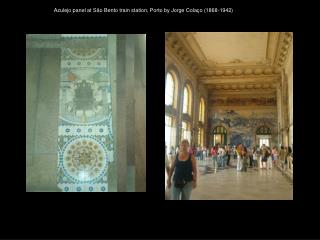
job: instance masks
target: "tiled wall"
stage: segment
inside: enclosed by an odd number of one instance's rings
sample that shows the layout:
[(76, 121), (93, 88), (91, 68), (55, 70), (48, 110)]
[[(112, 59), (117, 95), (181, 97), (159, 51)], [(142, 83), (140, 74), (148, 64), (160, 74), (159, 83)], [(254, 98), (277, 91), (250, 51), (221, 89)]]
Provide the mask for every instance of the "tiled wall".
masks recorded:
[(85, 191), (92, 192), (103, 192), (108, 191), (108, 167), (109, 163), (113, 162), (113, 144), (111, 86), (109, 73), (107, 48), (63, 48), (61, 56), (60, 100), (60, 107), (58, 139), (58, 167), (57, 173), (58, 185), (61, 190), (67, 192), (81, 192)]
[(242, 142), (246, 146), (253, 146), (255, 140), (254, 138), (256, 129), (260, 126), (268, 126), (271, 130), (272, 134), (272, 138), (271, 142), (273, 147), (276, 142), (277, 120), (275, 111), (266, 111), (262, 112), (253, 110), (253, 111), (227, 110), (218, 110), (214, 111), (211, 111), (211, 115), (209, 121), (211, 131), (215, 126), (222, 126), (226, 127), (229, 131), (230, 137), (230, 144), (235, 145)]
[[(77, 48), (80, 46), (71, 39), (67, 47), (72, 45), (73, 49), (59, 48), (53, 48), (51, 41), (46, 41), (47, 36), (41, 35), (41, 40), (33, 39), (32, 45), (27, 41), (27, 80), (26, 98), (27, 106), (27, 130), (26, 143), (27, 191), (62, 191), (139, 192), (146, 192), (146, 38), (144, 34), (137, 34), (119, 35), (109, 34), (106, 39), (100, 39), (100, 49), (89, 48), (85, 49)], [(83, 39), (81, 46), (90, 46), (90, 42), (98, 39)]]

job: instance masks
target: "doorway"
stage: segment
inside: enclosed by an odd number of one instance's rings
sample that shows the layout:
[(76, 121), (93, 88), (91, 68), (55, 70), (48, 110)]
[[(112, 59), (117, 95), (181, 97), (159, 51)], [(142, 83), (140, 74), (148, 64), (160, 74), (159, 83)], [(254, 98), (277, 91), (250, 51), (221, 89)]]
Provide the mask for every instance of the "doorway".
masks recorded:
[(259, 146), (260, 147), (264, 144), (266, 146), (270, 147), (271, 143), (271, 137), (272, 139), (271, 130), (269, 127), (265, 126), (262, 126), (258, 128), (256, 132), (256, 137), (257, 141), (256, 142)]
[(213, 146), (218, 145), (216, 144), (227, 145), (227, 131), (225, 127), (221, 126), (218, 126), (214, 128), (212, 132), (213, 138)]

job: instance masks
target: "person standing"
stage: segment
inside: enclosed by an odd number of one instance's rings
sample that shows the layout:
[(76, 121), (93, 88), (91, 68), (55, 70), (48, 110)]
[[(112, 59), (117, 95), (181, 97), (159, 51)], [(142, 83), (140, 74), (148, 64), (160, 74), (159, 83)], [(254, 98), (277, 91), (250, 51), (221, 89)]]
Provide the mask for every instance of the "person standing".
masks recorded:
[(270, 148), (268, 146), (267, 148), (267, 169), (272, 169), (272, 153)]
[(227, 166), (230, 166), (230, 162), (231, 152), (230, 144), (229, 143), (227, 147), (226, 145), (226, 150), (227, 162)]
[(225, 163), (225, 152), (224, 148), (220, 145), (219, 144), (218, 154), (218, 158), (220, 163), (219, 166), (222, 168), (220, 169), (224, 169)]
[(200, 144), (196, 149), (197, 149), (197, 155), (196, 155), (198, 160), (203, 160), (203, 156), (201, 146), (200, 148)]
[(194, 156), (196, 156), (197, 152), (197, 150), (194, 144), (193, 147), (189, 147), (189, 153)]
[(203, 159), (206, 160), (207, 156), (206, 157), (206, 152), (207, 152), (205, 147), (202, 147), (202, 151)]
[(255, 145), (252, 150), (253, 164), (254, 169), (256, 166), (257, 168), (257, 153)]
[(249, 164), (249, 167), (252, 167), (253, 165), (253, 156), (252, 149), (248, 148), (247, 151), (247, 153), (249, 162), (248, 166)]
[(169, 160), (167, 154), (167, 149), (166, 151), (167, 146), (165, 144), (165, 168), (167, 175), (169, 175), (170, 169), (170, 165)]
[(171, 155), (175, 155), (175, 151), (174, 146), (171, 146), (171, 150), (170, 153)]
[(284, 153), (284, 147), (281, 145), (279, 153), (279, 164), (282, 170), (284, 170), (284, 155), (285, 151)]
[(273, 162), (273, 166), (276, 166), (277, 165), (278, 157), (278, 153), (277, 148), (275, 145), (272, 150)]
[[(291, 162), (292, 154), (292, 150), (290, 146), (288, 146), (288, 148), (286, 149), (288, 149), (286, 157), (287, 161), (287, 167), (288, 165), (287, 169), (291, 169), (292, 165), (291, 167), (292, 161)], [(289, 164), (290, 162), (290, 166)]]
[(236, 146), (233, 146), (233, 152), (234, 156), (233, 154), (233, 159), (236, 160), (237, 159), (237, 155)]
[(211, 154), (213, 162), (213, 167), (216, 173), (218, 167), (217, 154), (217, 152), (216, 147), (212, 147), (211, 152)]
[(267, 163), (268, 155), (267, 157), (268, 152), (267, 154), (267, 149), (263, 143), (262, 152), (262, 159), (261, 157), (262, 161), (262, 168), (265, 169), (267, 168)]
[(242, 155), (241, 153), (242, 157), (242, 166), (241, 171), (247, 172), (245, 171), (247, 171), (248, 159), (248, 154), (247, 149), (245, 146), (242, 150)]
[(175, 156), (175, 150), (173, 146), (172, 146), (168, 156), (169, 164), (171, 163)]
[(206, 149), (206, 157), (209, 157), (209, 146), (207, 146)]
[(242, 144), (238, 144), (236, 148), (237, 158), (237, 171), (241, 171), (242, 169), (243, 159), (242, 154), (243, 146)]
[(262, 158), (262, 151), (260, 147), (258, 146), (256, 150), (257, 160), (257, 165), (260, 170), (262, 167), (262, 160), (261, 162)]
[[(188, 140), (182, 140), (180, 146), (180, 151), (171, 167), (167, 183), (168, 188), (172, 188), (172, 196), (173, 200), (190, 200), (192, 189), (196, 187), (197, 179), (197, 174), (196, 161), (194, 156), (188, 152), (189, 144)], [(173, 183), (171, 180), (173, 175)]]

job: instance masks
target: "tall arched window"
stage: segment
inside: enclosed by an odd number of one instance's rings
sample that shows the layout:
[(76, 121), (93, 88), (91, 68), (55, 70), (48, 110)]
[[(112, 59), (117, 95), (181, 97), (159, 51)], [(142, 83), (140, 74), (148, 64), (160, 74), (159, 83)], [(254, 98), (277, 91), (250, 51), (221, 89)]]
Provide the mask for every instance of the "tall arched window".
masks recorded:
[(204, 123), (205, 115), (205, 106), (204, 99), (202, 98), (200, 99), (199, 114), (199, 121), (203, 123)]
[(173, 77), (172, 73), (168, 72), (166, 76), (166, 82), (165, 99), (165, 104), (169, 106), (173, 106), (174, 101), (175, 85), (174, 77)]
[(192, 94), (190, 86), (188, 84), (184, 87), (183, 96), (183, 113), (185, 114), (189, 114), (191, 117), (192, 101)]
[(184, 95), (183, 102), (183, 113), (188, 113), (188, 109), (189, 97), (189, 93), (187, 87), (184, 87), (184, 93), (183, 97)]
[(201, 96), (199, 107), (199, 122), (201, 122), (200, 126), (199, 124), (198, 135), (198, 143), (202, 148), (204, 145), (204, 127), (203, 127), (205, 116), (205, 105), (204, 100)]
[[(166, 73), (165, 88), (165, 105), (174, 108), (178, 107), (177, 106), (177, 99), (178, 81), (176, 73), (174, 71), (170, 71)], [(175, 113), (170, 111), (170, 108), (169, 110), (165, 115), (165, 141), (167, 148), (167, 153), (169, 154), (176, 146), (176, 117)]]

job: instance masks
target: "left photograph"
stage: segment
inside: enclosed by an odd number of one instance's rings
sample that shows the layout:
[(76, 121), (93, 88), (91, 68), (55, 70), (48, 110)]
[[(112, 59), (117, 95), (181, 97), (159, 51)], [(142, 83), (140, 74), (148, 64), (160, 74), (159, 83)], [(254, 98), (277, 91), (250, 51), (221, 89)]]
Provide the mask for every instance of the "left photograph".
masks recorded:
[(26, 34), (26, 192), (146, 192), (146, 158), (145, 154), (146, 138), (146, 45), (146, 34)]

